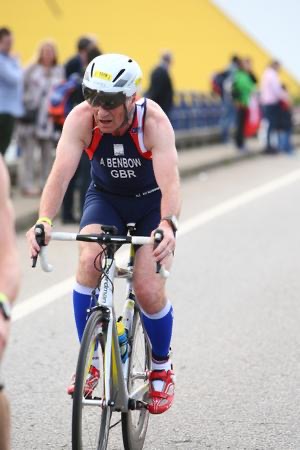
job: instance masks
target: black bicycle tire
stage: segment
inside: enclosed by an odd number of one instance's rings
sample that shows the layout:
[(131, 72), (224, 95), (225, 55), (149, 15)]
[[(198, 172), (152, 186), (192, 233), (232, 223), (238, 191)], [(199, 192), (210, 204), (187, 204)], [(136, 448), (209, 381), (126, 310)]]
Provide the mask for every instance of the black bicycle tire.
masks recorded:
[[(135, 411), (130, 411), (121, 414), (122, 426), (122, 432), (124, 448), (126, 450), (142, 450), (146, 436), (149, 418), (149, 413), (147, 409), (143, 409), (141, 412), (142, 417), (141, 421), (141, 425), (137, 434), (134, 429), (132, 423), (132, 415)], [(136, 310), (133, 318), (132, 333), (133, 340), (132, 343), (132, 347), (134, 347), (134, 340), (136, 337), (136, 331), (141, 321), (139, 312)], [(147, 338), (144, 339), (145, 351), (145, 363), (149, 369), (151, 358), (151, 352), (149, 344)], [(131, 358), (131, 354), (129, 357), (129, 367), (128, 386), (130, 382)]]
[[(73, 398), (72, 425), (72, 450), (87, 450), (82, 447), (82, 434), (81, 430), (82, 426), (82, 408), (81, 404), (82, 400), (82, 394), (84, 379), (85, 367), (91, 340), (95, 333), (96, 328), (103, 323), (102, 311), (94, 311), (91, 315), (86, 325), (81, 344), (77, 365), (75, 387)], [(101, 423), (101, 429), (97, 446), (94, 450), (105, 450), (107, 447), (109, 432), (109, 428), (111, 415), (111, 411), (110, 407), (106, 407), (102, 412)], [(101, 357), (104, 357), (104, 350), (106, 342), (106, 336), (104, 332), (103, 335), (99, 337), (99, 342), (101, 346)], [(104, 373), (100, 375), (104, 378)]]

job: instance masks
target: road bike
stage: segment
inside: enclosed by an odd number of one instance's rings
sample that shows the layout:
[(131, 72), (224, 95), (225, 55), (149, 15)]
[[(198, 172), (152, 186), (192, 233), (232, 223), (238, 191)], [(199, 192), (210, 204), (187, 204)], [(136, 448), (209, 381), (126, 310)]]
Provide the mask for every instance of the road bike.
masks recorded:
[[(102, 226), (101, 234), (84, 234), (57, 232), (51, 233), (51, 240), (97, 242), (101, 248), (98, 258), (100, 275), (98, 284), (92, 292), (91, 305), (87, 312), (88, 319), (81, 343), (75, 377), (75, 388), (73, 396), (72, 427), (72, 450), (103, 450), (107, 448), (110, 429), (121, 422), (123, 441), (125, 450), (139, 450), (143, 448), (148, 425), (149, 413), (147, 409), (148, 375), (151, 359), (151, 348), (140, 317), (140, 310), (133, 291), (132, 280), (135, 252), (135, 246), (150, 244), (157, 246), (163, 238), (163, 232), (157, 229), (153, 237), (134, 236), (135, 224), (127, 224), (128, 234), (124, 236), (119, 236), (114, 226)], [(123, 321), (127, 337), (125, 358), (121, 353), (117, 328), (117, 322), (114, 304), (114, 281), (116, 277), (124, 278), (126, 282), (126, 293), (122, 316), (118, 319)], [(48, 261), (44, 242), (43, 225), (39, 224), (35, 226), (37, 239), (41, 247), (40, 260), (43, 270), (51, 272), (52, 268)], [(86, 392), (85, 385), (92, 363), (98, 363), (100, 374), (99, 382), (93, 392)], [(115, 259), (116, 249), (125, 244), (130, 244), (130, 254), (127, 268), (118, 268)], [(156, 271), (166, 278), (168, 273), (163, 266), (157, 263)], [(111, 421), (113, 413), (121, 413), (121, 418), (111, 426)]]

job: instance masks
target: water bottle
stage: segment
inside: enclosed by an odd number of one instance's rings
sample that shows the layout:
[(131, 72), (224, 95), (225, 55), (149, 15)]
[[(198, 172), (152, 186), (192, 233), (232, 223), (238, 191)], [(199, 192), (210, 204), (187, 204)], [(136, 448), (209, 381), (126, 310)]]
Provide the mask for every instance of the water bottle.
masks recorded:
[(119, 318), (116, 324), (117, 328), (118, 340), (120, 349), (121, 359), (123, 363), (125, 362), (128, 356), (128, 339), (126, 330), (121, 318)]
[(132, 324), (134, 312), (135, 301), (129, 298), (125, 301), (122, 317), (123, 315), (123, 319), (122, 321), (127, 332), (127, 335), (129, 335), (131, 331)]

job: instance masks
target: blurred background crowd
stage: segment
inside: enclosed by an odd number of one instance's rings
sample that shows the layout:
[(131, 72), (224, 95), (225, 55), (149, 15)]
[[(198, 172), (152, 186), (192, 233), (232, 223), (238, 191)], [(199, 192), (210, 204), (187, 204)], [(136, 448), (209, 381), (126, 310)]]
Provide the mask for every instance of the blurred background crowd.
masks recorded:
[[(12, 55), (13, 41), (13, 32), (9, 29), (3, 26), (0, 30), (0, 63), (1, 67), (0, 84), (0, 150), (4, 157), (13, 139), (14, 148), (17, 153), (17, 184), (23, 196), (36, 196), (40, 195), (53, 163), (55, 155), (55, 150), (65, 118), (74, 106), (83, 101), (81, 86), (82, 79), (86, 66), (95, 57), (102, 54), (94, 39), (84, 36), (79, 38), (77, 45), (77, 52), (63, 64), (59, 64), (56, 44), (51, 41), (44, 41), (39, 45), (36, 56), (27, 66), (22, 67), (16, 57)], [(87, 156), (83, 154), (80, 164), (69, 186), (65, 196), (62, 211), (62, 219), (66, 224), (78, 221), (74, 214), (74, 195), (77, 188), (80, 193), (80, 206), (82, 207), (85, 193), (90, 182), (89, 163)]]
[[(265, 67), (259, 77), (255, 70), (255, 61), (245, 55), (232, 53), (227, 65), (210, 72), (207, 78), (208, 89), (192, 89), (178, 89), (174, 80), (174, 71), (173, 66), (176, 56), (173, 51), (157, 49), (157, 61), (152, 60), (152, 65), (147, 74), (147, 84), (140, 93), (157, 102), (168, 116), (177, 135), (201, 132), (215, 135), (215, 139), (221, 142), (234, 144), (237, 152), (248, 152), (246, 139), (258, 135), (264, 151), (273, 155), (283, 152), (289, 155), (293, 154), (294, 99), (281, 78), (281, 61), (271, 60)], [(95, 37), (87, 34), (80, 36), (73, 42), (74, 54), (62, 61), (59, 58), (56, 41), (46, 40), (38, 44), (36, 54), (29, 62), (23, 65), (15, 54), (14, 41), (14, 31), (7, 26), (0, 27), (0, 150), (7, 160), (14, 158), (17, 162), (17, 173), (15, 183), (23, 196), (39, 196), (51, 168), (55, 155), (55, 150), (65, 118), (74, 106), (83, 101), (81, 86), (82, 78), (87, 64), (96, 56), (101, 55), (103, 50)], [(78, 221), (80, 215), (75, 211), (74, 202), (75, 192), (79, 193), (80, 208), (83, 203), (85, 193), (90, 181), (88, 158), (83, 154), (80, 165), (66, 193), (62, 210), (62, 219), (64, 223), (72, 223)], [(189, 71), (193, 69), (191, 60)]]

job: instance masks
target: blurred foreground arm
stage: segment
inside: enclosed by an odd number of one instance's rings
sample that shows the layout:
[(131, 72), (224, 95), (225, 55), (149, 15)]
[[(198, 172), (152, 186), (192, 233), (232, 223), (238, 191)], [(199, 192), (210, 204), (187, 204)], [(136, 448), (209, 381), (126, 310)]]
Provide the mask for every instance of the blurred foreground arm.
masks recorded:
[[(9, 189), (10, 185), (8, 173), (3, 160), (0, 156), (0, 183), (1, 187), (0, 194), (0, 287), (1, 299), (6, 298), (10, 305), (14, 302), (18, 292), (20, 280), (20, 264), (17, 250), (14, 223), (14, 215), (12, 205), (9, 196)], [(0, 359), (4, 350), (8, 337), (9, 321), (5, 319), (3, 313), (0, 313)]]

